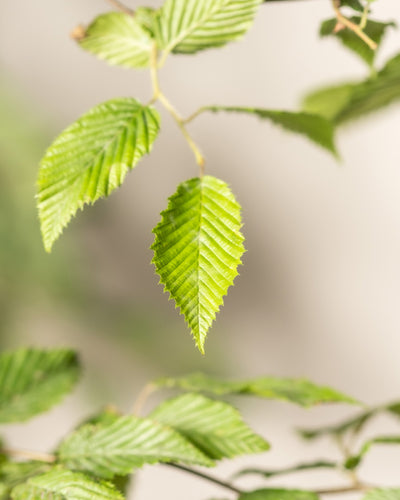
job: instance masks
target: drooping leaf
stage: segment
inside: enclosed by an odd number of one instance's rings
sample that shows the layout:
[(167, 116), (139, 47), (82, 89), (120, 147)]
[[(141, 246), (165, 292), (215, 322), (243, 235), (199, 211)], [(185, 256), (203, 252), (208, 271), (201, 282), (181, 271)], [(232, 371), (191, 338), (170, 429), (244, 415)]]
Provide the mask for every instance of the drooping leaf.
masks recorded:
[(318, 114), (314, 114), (302, 112), (294, 112), (270, 110), (257, 108), (218, 106), (208, 106), (202, 109), (214, 112), (218, 112), (222, 111), (235, 113), (250, 114), (264, 120), (268, 120), (286, 130), (305, 136), (315, 143), (337, 156), (337, 152), (334, 141), (334, 128), (331, 122)]
[(143, 155), (149, 153), (159, 130), (159, 116), (154, 108), (142, 105), (134, 98), (120, 98), (108, 101), (93, 108), (68, 128), (55, 140), (46, 153), (41, 163), (38, 182), (39, 189), (38, 202), (40, 222), (45, 249), (49, 252), (53, 244), (78, 209), (108, 195), (122, 183), (128, 171), (136, 165)]
[(250, 395), (270, 399), (275, 399), (287, 401), (306, 407), (322, 403), (331, 403), (338, 402), (354, 404), (359, 404), (356, 400), (333, 389), (328, 387), (316, 385), (305, 379), (296, 379), (273, 377), (262, 377), (241, 381), (234, 381), (218, 380), (200, 373), (195, 373), (179, 378), (163, 378), (155, 381), (155, 384), (160, 387), (179, 388), (186, 391), (197, 392), (206, 392), (219, 395), (230, 394)]
[(256, 490), (252, 492), (247, 492), (240, 495), (239, 500), (318, 500), (319, 498), (317, 494), (312, 492), (301, 490), (297, 490), (270, 488), (272, 489), (264, 489)]
[(239, 412), (229, 404), (219, 401), (212, 400), (199, 394), (188, 393), (166, 401), (151, 413), (150, 418), (169, 426), (181, 434), (212, 459), (232, 458), (239, 455), (259, 453), (269, 450), (269, 445), (265, 440), (251, 430), (243, 421)]
[(346, 460), (345, 465), (346, 468), (352, 470), (359, 466), (361, 462), (364, 457), (369, 451), (373, 445), (381, 444), (388, 445), (386, 444), (393, 445), (400, 445), (400, 436), (378, 436), (367, 441), (363, 444), (358, 454), (350, 457)]
[(222, 46), (229, 42), (241, 38), (248, 30), (252, 24), (258, 8), (262, 0), (166, 0), (160, 11), (157, 36), (159, 45), (167, 53), (171, 52), (178, 53), (192, 53), (209, 48)]
[(383, 69), (374, 76), (358, 83), (347, 83), (321, 89), (313, 92), (306, 97), (303, 104), (304, 110), (320, 114), (331, 119), (337, 126), (359, 118), (363, 116), (379, 110), (400, 99), (400, 53), (387, 62)]
[(177, 462), (207, 466), (212, 466), (213, 462), (199, 450), (177, 432), (152, 420), (129, 416), (116, 418), (111, 424), (85, 425), (66, 438), (60, 447), (58, 455), (61, 462), (68, 468), (91, 473), (104, 478), (110, 478), (117, 474), (122, 475), (129, 474), (134, 468), (138, 468), (145, 464), (151, 464), (161, 462)]
[(118, 65), (130, 68), (143, 68), (149, 66), (153, 41), (148, 31), (142, 27), (135, 17), (129, 15), (121, 12), (111, 12), (99, 16), (88, 26), (83, 37), (78, 40), (79, 45), (84, 49), (113, 65)]
[(0, 355), (0, 423), (21, 422), (26, 420), (47, 410), (58, 402), (71, 391), (79, 378), (80, 370), (76, 354), (72, 351), (60, 349), (49, 350), (27, 349), (22, 349), (15, 351), (6, 352)]
[(204, 345), (207, 333), (223, 301), (223, 297), (233, 282), (244, 251), (242, 235), (240, 231), (241, 224), (240, 207), (227, 185), (222, 181), (210, 176), (194, 178), (179, 185), (177, 191), (169, 200), (168, 208), (162, 212), (161, 222), (154, 228), (155, 240), (152, 246), (154, 253), (153, 262), (166, 290), (175, 301), (191, 330), (200, 351), (204, 354)]
[(330, 461), (324, 461), (320, 460), (320, 461), (301, 463), (293, 466), (280, 469), (267, 470), (263, 469), (255, 468), (247, 468), (240, 471), (236, 473), (234, 477), (241, 477), (247, 475), (255, 475), (267, 478), (284, 475), (290, 474), (303, 471), (312, 471), (318, 469), (334, 469), (338, 468), (338, 464), (334, 462)]
[[(336, 31), (337, 19), (330, 19), (323, 22), (320, 28), (320, 37), (335, 36), (347, 48), (356, 54), (370, 66), (374, 66), (373, 65), (377, 51), (371, 48), (353, 31), (348, 28), (346, 28)], [(379, 22), (368, 19), (366, 24), (363, 30), (365, 34), (375, 42), (379, 47), (388, 28), (397, 26), (394, 22)], [(362, 18), (355, 16), (350, 19), (354, 24), (359, 25)]]
[(83, 474), (61, 469), (56, 469), (45, 474), (34, 477), (30, 479), (25, 483), (18, 486), (13, 489), (11, 497), (14, 500), (119, 500), (125, 499), (110, 483), (98, 482)]
[(25, 482), (30, 478), (48, 471), (52, 466), (49, 464), (45, 464), (42, 462), (33, 461), (25, 462), (12, 462), (6, 459), (0, 466), (0, 500), (9, 500), (11, 490), (19, 484)]
[(400, 488), (381, 488), (379, 489), (374, 489), (367, 492), (361, 500), (400, 500)]
[(300, 429), (298, 432), (304, 439), (311, 440), (327, 435), (336, 436), (341, 436), (348, 432), (352, 433), (354, 435), (358, 434), (364, 427), (380, 410), (374, 408), (361, 413), (358, 415), (342, 422), (336, 425), (329, 426), (313, 429)]

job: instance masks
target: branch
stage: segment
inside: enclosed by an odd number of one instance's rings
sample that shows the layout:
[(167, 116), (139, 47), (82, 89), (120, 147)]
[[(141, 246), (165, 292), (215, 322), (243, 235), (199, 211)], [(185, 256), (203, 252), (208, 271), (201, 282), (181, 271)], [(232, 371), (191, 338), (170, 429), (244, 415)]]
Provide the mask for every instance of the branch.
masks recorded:
[(328, 489), (315, 490), (314, 492), (318, 495), (340, 494), (358, 492), (364, 492), (369, 490), (375, 488), (375, 487), (371, 485), (367, 485), (360, 483), (354, 485), (345, 487), (332, 488)]
[(337, 17), (338, 23), (346, 27), (352, 31), (361, 39), (373, 50), (377, 50), (377, 45), (363, 30), (360, 26), (354, 23), (343, 15), (340, 10), (340, 0), (332, 0), (333, 8)]
[(35, 460), (48, 463), (55, 463), (56, 459), (55, 455), (51, 455), (49, 454), (24, 450), (11, 449), (7, 448), (1, 448), (0, 453), (5, 455), (23, 458), (31, 460)]
[(244, 492), (230, 483), (222, 481), (209, 475), (187, 467), (173, 463), (166, 463), (163, 465), (167, 465), (171, 467), (176, 468), (183, 471), (191, 474), (206, 480), (231, 491), (241, 496)]
[(109, 3), (116, 8), (121, 11), (129, 15), (134, 15), (134, 10), (131, 9), (118, 0), (108, 0)]

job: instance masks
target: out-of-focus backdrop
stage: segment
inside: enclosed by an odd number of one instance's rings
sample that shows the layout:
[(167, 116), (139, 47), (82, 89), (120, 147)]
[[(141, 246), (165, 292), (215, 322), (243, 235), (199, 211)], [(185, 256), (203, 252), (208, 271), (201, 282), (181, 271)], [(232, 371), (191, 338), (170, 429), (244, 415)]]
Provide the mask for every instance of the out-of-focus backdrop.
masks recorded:
[[(80, 351), (87, 370), (78, 393), (48, 415), (7, 430), (12, 445), (46, 450), (83, 417), (111, 400), (127, 411), (140, 388), (149, 378), (199, 371), (233, 377), (262, 375), (303, 376), (341, 389), (371, 404), (400, 396), (399, 350), (400, 346), (400, 189), (399, 106), (393, 106), (338, 132), (338, 143), (343, 160), (340, 164), (309, 142), (247, 116), (203, 116), (190, 126), (207, 159), (207, 171), (229, 182), (242, 205), (247, 249), (244, 264), (206, 343), (206, 358), (198, 354), (183, 321), (162, 291), (150, 262), (151, 230), (179, 182), (198, 174), (190, 151), (169, 116), (162, 112), (163, 128), (152, 154), (144, 159), (115, 194), (84, 211), (72, 222), (49, 256), (42, 250), (34, 198), (38, 161), (52, 138), (93, 105), (116, 96), (133, 96), (145, 101), (150, 98), (149, 74), (111, 67), (79, 49), (68, 36), (73, 28), (110, 8), (103, 0), (42, 0), (38, 2), (0, 0), (0, 343), (3, 348), (23, 345), (72, 345)], [(319, 22), (333, 15), (328, 0), (308, 0), (263, 4), (254, 26), (243, 41), (191, 57), (172, 56), (161, 73), (162, 88), (185, 116), (204, 104), (246, 105), (295, 110), (305, 92), (320, 85), (366, 76), (364, 64), (333, 40), (318, 40)], [(281, 466), (314, 454), (312, 446), (299, 443), (290, 429), (347, 415), (348, 409), (321, 408), (307, 413), (280, 403), (239, 402), (248, 420), (273, 443), (273, 451), (263, 457), (235, 462)], [(220, 493), (214, 488), (161, 466), (145, 468), (136, 481), (134, 499), (153, 499), (196, 500)], [(373, 452), (362, 473), (389, 484), (396, 480), (399, 451)], [(399, 0), (381, 0), (374, 5), (374, 18), (400, 21)], [(400, 33), (392, 29), (379, 54), (378, 63), (400, 51)], [(326, 456), (331, 446), (324, 440), (315, 447), (317, 456)], [(334, 477), (317, 473), (310, 478), (316, 484), (325, 484)], [(390, 433), (393, 424), (381, 418), (375, 425)], [(221, 475), (229, 473), (231, 466), (221, 465)], [(298, 477), (291, 482), (306, 485), (306, 479)]]

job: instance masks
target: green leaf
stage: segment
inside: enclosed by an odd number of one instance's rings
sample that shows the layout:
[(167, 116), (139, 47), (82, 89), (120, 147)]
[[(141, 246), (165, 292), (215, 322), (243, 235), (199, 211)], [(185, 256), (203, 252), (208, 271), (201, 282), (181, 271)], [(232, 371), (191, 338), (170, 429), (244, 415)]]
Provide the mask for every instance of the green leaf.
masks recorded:
[(247, 492), (240, 495), (239, 500), (318, 500), (318, 495), (312, 492), (300, 490), (280, 489), (261, 489), (251, 492)]
[(209, 457), (216, 460), (224, 458), (232, 458), (239, 455), (259, 453), (269, 450), (269, 445), (265, 440), (253, 432), (243, 421), (239, 412), (229, 404), (219, 401), (215, 401), (198, 394), (190, 393), (166, 401), (153, 411), (149, 417), (172, 428), (181, 434)]
[(338, 468), (338, 464), (334, 462), (330, 461), (317, 461), (313, 462), (310, 462), (298, 464), (293, 466), (280, 469), (268, 470), (261, 469), (255, 468), (247, 468), (240, 471), (236, 473), (234, 477), (241, 477), (247, 475), (256, 475), (261, 476), (265, 478), (269, 478), (277, 476), (285, 475), (302, 471), (309, 471), (319, 469), (334, 469)]
[(0, 465), (0, 500), (9, 500), (11, 490), (17, 485), (26, 481), (30, 478), (39, 474), (46, 472), (52, 466), (41, 462), (34, 461), (26, 462), (12, 462), (7, 460)]
[(258, 8), (262, 0), (166, 0), (160, 11), (157, 36), (159, 45), (167, 53), (171, 52), (178, 53), (192, 53), (209, 48), (222, 46), (231, 41), (239, 39), (246, 33), (252, 24)]
[(177, 432), (152, 420), (139, 418), (131, 416), (116, 417), (110, 424), (86, 425), (80, 428), (64, 440), (59, 450), (59, 460), (68, 468), (88, 472), (104, 478), (110, 478), (116, 474), (121, 475), (129, 474), (132, 470), (146, 464), (151, 464), (161, 462), (178, 462), (208, 466), (212, 466), (213, 462)]
[(271, 110), (256, 108), (221, 106), (209, 106), (202, 108), (204, 111), (221, 112), (219, 111), (247, 114), (254, 115), (261, 119), (270, 121), (286, 130), (305, 136), (312, 141), (337, 156), (338, 156), (334, 141), (334, 135), (335, 131), (331, 122), (318, 114), (313, 114), (302, 112), (292, 112)]
[(358, 12), (362, 12), (364, 11), (364, 7), (360, 1), (358, 0), (341, 0), (341, 6), (345, 7), (345, 6), (349, 7)]
[(380, 444), (391, 444), (400, 445), (400, 436), (378, 436), (367, 441), (363, 444), (358, 454), (350, 457), (346, 460), (345, 465), (346, 468), (352, 470), (358, 467), (364, 457), (370, 450), (373, 445)]
[(14, 500), (118, 500), (123, 500), (124, 497), (109, 483), (95, 481), (86, 475), (66, 470), (56, 469), (45, 474), (30, 479), (24, 484), (20, 485), (13, 489), (11, 497)]
[[(335, 32), (335, 28), (337, 24), (337, 19), (336, 18), (323, 21), (320, 30), (320, 36), (324, 37), (331, 36), (335, 36), (343, 45), (363, 59), (370, 67), (373, 65), (377, 51), (372, 49), (356, 34), (348, 28), (341, 29), (340, 31)], [(364, 29), (363, 28), (364, 33), (372, 39), (379, 47), (386, 32), (389, 27), (394, 27), (397, 25), (393, 22), (379, 22), (368, 19)], [(355, 24), (359, 25), (362, 18), (356, 16), (351, 18), (351, 21)]]
[(400, 488), (381, 488), (379, 489), (375, 489), (368, 491), (362, 499), (363, 500), (400, 500)]
[(340, 402), (354, 404), (359, 404), (356, 400), (337, 391), (328, 387), (322, 386), (318, 386), (305, 379), (296, 379), (272, 377), (262, 377), (241, 381), (227, 381), (215, 379), (200, 373), (196, 373), (178, 378), (162, 378), (153, 382), (159, 387), (179, 388), (186, 391), (197, 392), (204, 392), (213, 393), (218, 395), (237, 394), (250, 395), (270, 399), (275, 399), (287, 401), (306, 407), (322, 403), (329, 403)]
[(142, 68), (149, 67), (153, 41), (148, 31), (142, 27), (135, 17), (119, 12), (111, 12), (97, 17), (87, 28), (83, 37), (78, 40), (79, 45), (84, 49), (113, 65), (118, 65), (130, 68)]
[(121, 185), (128, 171), (133, 168), (144, 155), (150, 151), (159, 130), (159, 116), (154, 108), (142, 105), (134, 98), (118, 98), (96, 106), (65, 130), (53, 143), (46, 153), (41, 163), (38, 182), (39, 189), (38, 202), (40, 222), (45, 249), (49, 252), (53, 244), (78, 209), (104, 196), (108, 196), (112, 191)]
[(204, 354), (204, 345), (207, 333), (219, 308), (223, 303), (223, 297), (233, 282), (238, 273), (237, 268), (244, 250), (243, 243), (244, 239), (240, 231), (241, 224), (240, 207), (227, 185), (222, 181), (210, 176), (194, 178), (179, 185), (177, 191), (169, 200), (168, 208), (162, 212), (161, 222), (154, 228), (155, 240), (151, 248), (155, 251), (153, 261), (163, 284), (184, 316), (200, 351)]
[(320, 114), (331, 119), (337, 126), (359, 118), (370, 113), (377, 111), (399, 100), (400, 98), (400, 54), (399, 54), (387, 62), (383, 69), (374, 76), (358, 83), (339, 85), (318, 90), (306, 96), (303, 105), (305, 110)]
[(60, 349), (51, 350), (21, 349), (16, 351), (7, 352), (0, 355), (0, 423), (21, 422), (26, 420), (47, 410), (58, 402), (73, 389), (80, 375), (80, 370), (76, 354), (72, 351)]

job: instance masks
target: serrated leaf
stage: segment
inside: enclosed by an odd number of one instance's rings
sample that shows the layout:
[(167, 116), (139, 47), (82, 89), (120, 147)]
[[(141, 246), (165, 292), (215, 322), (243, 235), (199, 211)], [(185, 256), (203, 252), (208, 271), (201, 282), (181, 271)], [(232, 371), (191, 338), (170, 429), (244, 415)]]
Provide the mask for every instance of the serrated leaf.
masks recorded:
[(24, 484), (20, 485), (13, 489), (11, 497), (14, 500), (117, 500), (122, 500), (125, 498), (111, 484), (103, 482), (98, 482), (83, 474), (64, 470), (56, 469), (45, 474), (30, 479)]
[(154, 108), (142, 105), (134, 98), (120, 98), (105, 102), (93, 108), (63, 132), (53, 143), (47, 151), (40, 165), (38, 184), (38, 206), (43, 240), (46, 251), (50, 251), (53, 244), (72, 217), (86, 204), (91, 204), (101, 197), (107, 196), (115, 189), (121, 185), (126, 175), (151, 148), (159, 130), (159, 115)]
[(302, 490), (297, 490), (270, 488), (272, 489), (262, 489), (251, 492), (247, 492), (240, 495), (239, 500), (318, 500), (319, 498), (316, 493)]
[(129, 474), (134, 468), (138, 468), (145, 464), (152, 464), (160, 462), (177, 462), (207, 466), (212, 466), (213, 462), (177, 432), (150, 419), (144, 419), (132, 416), (117, 417), (111, 424), (86, 425), (76, 431), (61, 444), (58, 455), (61, 462), (68, 468), (91, 473), (104, 478), (110, 478), (117, 474), (122, 475)]
[(0, 355), (0, 423), (22, 422), (47, 410), (57, 403), (72, 390), (80, 375), (80, 368), (75, 352), (69, 350), (59, 349), (51, 350), (21, 349), (16, 351), (6, 352)]
[(283, 400), (307, 407), (322, 403), (332, 403), (337, 402), (355, 404), (359, 404), (356, 400), (333, 389), (328, 387), (316, 385), (305, 379), (296, 379), (273, 377), (262, 377), (241, 381), (225, 381), (212, 378), (200, 373), (195, 373), (183, 377), (175, 378), (165, 378), (159, 379), (154, 382), (159, 387), (179, 388), (188, 391), (213, 393), (219, 395), (233, 394), (258, 396), (262, 398)]
[(234, 475), (235, 478), (240, 477), (247, 475), (255, 475), (267, 478), (295, 473), (305, 471), (312, 471), (318, 469), (333, 469), (338, 468), (338, 464), (334, 462), (330, 461), (324, 461), (320, 460), (320, 461), (309, 462), (305, 463), (301, 463), (293, 466), (280, 469), (276, 469), (268, 470), (256, 468), (247, 468), (242, 470), (238, 472)]
[(157, 36), (159, 45), (165, 52), (184, 53), (191, 54), (205, 49), (222, 46), (231, 41), (239, 39), (246, 33), (252, 24), (258, 8), (262, 0), (166, 0), (160, 11)]
[(154, 253), (153, 262), (163, 284), (184, 316), (200, 351), (204, 354), (204, 345), (207, 333), (223, 301), (224, 296), (238, 274), (237, 268), (244, 250), (243, 243), (244, 239), (240, 231), (241, 224), (240, 207), (229, 188), (224, 182), (210, 176), (194, 178), (179, 185), (177, 191), (169, 200), (168, 208), (162, 212), (161, 222), (154, 228), (155, 240), (152, 246)]
[(361, 500), (400, 500), (400, 488), (376, 488), (378, 489), (373, 489), (367, 492)]
[(130, 68), (140, 68), (149, 67), (153, 41), (148, 31), (142, 27), (135, 17), (121, 12), (111, 12), (99, 16), (88, 26), (83, 37), (77, 41), (82, 48), (113, 65), (118, 65)]
[[(337, 19), (335, 18), (324, 21), (320, 28), (320, 36), (325, 37), (330, 36), (334, 36), (347, 48), (353, 52), (366, 62), (371, 67), (373, 65), (377, 51), (371, 48), (356, 34), (348, 28), (346, 28), (336, 31)], [(379, 47), (388, 28), (397, 26), (394, 22), (380, 22), (368, 19), (366, 24), (363, 30), (365, 34), (375, 42)], [(361, 17), (354, 16), (350, 19), (354, 24), (359, 25), (361, 21)]]
[(377, 111), (400, 99), (400, 54), (387, 62), (383, 69), (374, 76), (363, 81), (352, 84), (348, 83), (325, 88), (310, 93), (304, 100), (303, 107), (306, 110), (323, 115), (330, 118), (336, 125), (340, 125)]
[(209, 457), (216, 460), (224, 458), (232, 458), (240, 455), (266, 452), (269, 448), (269, 444), (262, 438), (251, 430), (243, 421), (239, 412), (229, 404), (219, 401), (215, 401), (195, 393), (189, 393), (166, 401), (153, 411), (149, 417), (172, 428), (181, 434)]
[(276, 125), (280, 126), (286, 130), (305, 136), (316, 144), (329, 151), (337, 157), (338, 155), (334, 141), (335, 130), (331, 122), (318, 114), (314, 114), (303, 112), (293, 112), (272, 110), (256, 108), (221, 106), (209, 106), (202, 109), (214, 112), (218, 112), (222, 111), (229, 112), (248, 114), (256, 116), (261, 119), (270, 121)]
[(9, 500), (11, 490), (17, 485), (26, 481), (32, 477), (46, 472), (52, 466), (41, 462), (34, 461), (26, 462), (13, 462), (6, 460), (0, 467), (0, 500)]

